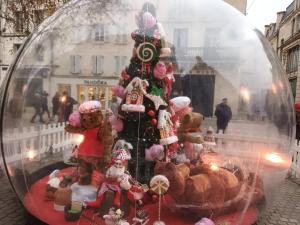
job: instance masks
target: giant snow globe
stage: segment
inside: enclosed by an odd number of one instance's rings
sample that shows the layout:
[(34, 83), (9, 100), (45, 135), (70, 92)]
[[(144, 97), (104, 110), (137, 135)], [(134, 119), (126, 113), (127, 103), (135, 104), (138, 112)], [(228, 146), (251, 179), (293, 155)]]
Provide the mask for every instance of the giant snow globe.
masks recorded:
[(69, 2), (39, 26), (23, 44), (1, 88), (1, 150), (3, 161), (1, 165), (5, 170), (13, 188), (29, 213), (47, 224), (105, 224), (109, 225), (136, 224), (252, 224), (272, 201), (273, 193), (286, 175), (290, 166), (290, 150), (294, 137), (293, 97), (279, 61), (268, 43), (261, 33), (249, 25), (243, 15), (223, 1), (211, 0), (172, 0), (140, 1), (112, 0), (105, 1), (87, 0), (75, 0)]

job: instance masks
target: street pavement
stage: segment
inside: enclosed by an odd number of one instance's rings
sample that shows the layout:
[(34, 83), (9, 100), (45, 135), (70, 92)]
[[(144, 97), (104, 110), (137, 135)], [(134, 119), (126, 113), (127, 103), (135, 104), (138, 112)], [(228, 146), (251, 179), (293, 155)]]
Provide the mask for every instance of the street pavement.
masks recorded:
[(281, 186), (272, 206), (266, 210), (265, 214), (261, 215), (256, 225), (300, 225), (300, 179), (294, 179), (288, 178)]
[(0, 169), (0, 225), (25, 225), (26, 223), (26, 218), (25, 213), (21, 204), (12, 190), (6, 177), (3, 173), (2, 169)]

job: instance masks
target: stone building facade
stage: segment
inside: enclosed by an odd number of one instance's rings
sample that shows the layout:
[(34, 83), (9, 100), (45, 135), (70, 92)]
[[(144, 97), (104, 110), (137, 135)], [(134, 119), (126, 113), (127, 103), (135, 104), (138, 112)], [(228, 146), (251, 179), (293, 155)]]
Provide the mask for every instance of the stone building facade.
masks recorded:
[(278, 12), (276, 22), (270, 24), (265, 26), (265, 35), (278, 55), (281, 62), (284, 67), (287, 77), (290, 83), (293, 94), (295, 101), (300, 101), (300, 65), (299, 56), (300, 34), (300, 0), (294, 0), (286, 9), (285, 11)]
[[(108, 107), (112, 96), (111, 87), (118, 83), (121, 70), (128, 64), (131, 56), (131, 51), (127, 51), (134, 46), (130, 36), (131, 30), (125, 30), (135, 28), (135, 23), (133, 19), (129, 24), (124, 24), (119, 28), (105, 20), (96, 23), (91, 27), (81, 27), (81, 30), (72, 31), (68, 45), (73, 46), (72, 50), (63, 55), (55, 54), (60, 51), (54, 47), (60, 42), (53, 38), (44, 43), (44, 47), (38, 51), (36, 60), (20, 73), (26, 74), (30, 65), (31, 71), (35, 71), (35, 77), (30, 81), (34, 86), (49, 93), (49, 102), (56, 92), (68, 91), (71, 96), (79, 102), (87, 100), (96, 99), (102, 102), (103, 107)], [(192, 31), (191, 25), (187, 19), (187, 23), (176, 27), (165, 22), (173, 19), (161, 17), (167, 27), (166, 32), (168, 36), (168, 40), (175, 46), (178, 52), (182, 51), (190, 54), (192, 58), (185, 62), (179, 62), (184, 67), (181, 69), (191, 68), (195, 62), (195, 57), (200, 55), (209, 64), (219, 64), (223, 62), (210, 62), (210, 50), (217, 45), (212, 41), (218, 39), (218, 27), (203, 32), (199, 43), (195, 41), (195, 34), (188, 33)], [(26, 37), (22, 33), (15, 31), (0, 32), (0, 70), (1, 80), (3, 79), (18, 49)], [(226, 94), (235, 91), (229, 83), (227, 88), (225, 81), (221, 80), (221, 76), (216, 76), (215, 85), (216, 91), (221, 84)], [(225, 0), (245, 14), (247, 0)], [(232, 68), (236, 68), (235, 74), (239, 72), (236, 63), (236, 58), (232, 57), (225, 62), (228, 68), (228, 74), (232, 73)], [(214, 94), (211, 106), (212, 110), (225, 94), (220, 92), (219, 94)], [(27, 79), (21, 77), (18, 82), (17, 91), (21, 92), (26, 85)], [(209, 68), (202, 70), (198, 74), (203, 75), (202, 73), (211, 75), (215, 72)], [(184, 5), (184, 0), (176, 0), (177, 3)], [(176, 20), (180, 14), (180, 8), (173, 11), (178, 13)], [(160, 15), (173, 15), (170, 13), (160, 12)], [(232, 49), (233, 55), (237, 55), (237, 49)], [(161, 10), (168, 7), (157, 7)], [(164, 4), (164, 1), (158, 2), (157, 4)], [(142, 6), (137, 6), (136, 11)], [(3, 19), (0, 24), (4, 25)]]

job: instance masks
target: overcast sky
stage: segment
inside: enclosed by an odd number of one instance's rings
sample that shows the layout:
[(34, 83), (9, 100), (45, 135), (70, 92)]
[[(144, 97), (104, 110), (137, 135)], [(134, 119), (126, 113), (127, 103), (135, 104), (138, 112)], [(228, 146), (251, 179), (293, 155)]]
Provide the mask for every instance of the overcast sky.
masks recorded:
[(277, 12), (282, 11), (284, 11), (293, 0), (248, 0), (247, 7), (247, 16), (251, 23), (260, 30), (264, 33), (264, 25), (276, 22)]

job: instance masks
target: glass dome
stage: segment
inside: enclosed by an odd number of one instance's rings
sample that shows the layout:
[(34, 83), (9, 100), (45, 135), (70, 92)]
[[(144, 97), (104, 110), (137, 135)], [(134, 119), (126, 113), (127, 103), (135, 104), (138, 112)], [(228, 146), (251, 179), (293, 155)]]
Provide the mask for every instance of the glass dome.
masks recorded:
[(40, 25), (22, 46), (1, 88), (1, 148), (3, 164), (12, 186), (28, 211), (41, 220), (49, 224), (65, 224), (69, 221), (82, 224), (98, 223), (117, 224), (143, 224), (149, 222), (157, 224), (194, 224), (205, 217), (215, 222), (231, 222), (235, 224), (253, 224), (260, 212), (271, 203), (274, 191), (283, 180), (290, 166), (290, 147), (294, 139), (294, 123), (293, 98), (282, 67), (271, 47), (261, 33), (249, 25), (244, 16), (225, 2), (216, 0), (163, 0), (141, 1), (111, 0), (107, 1), (89, 0), (75, 0), (68, 3)]

